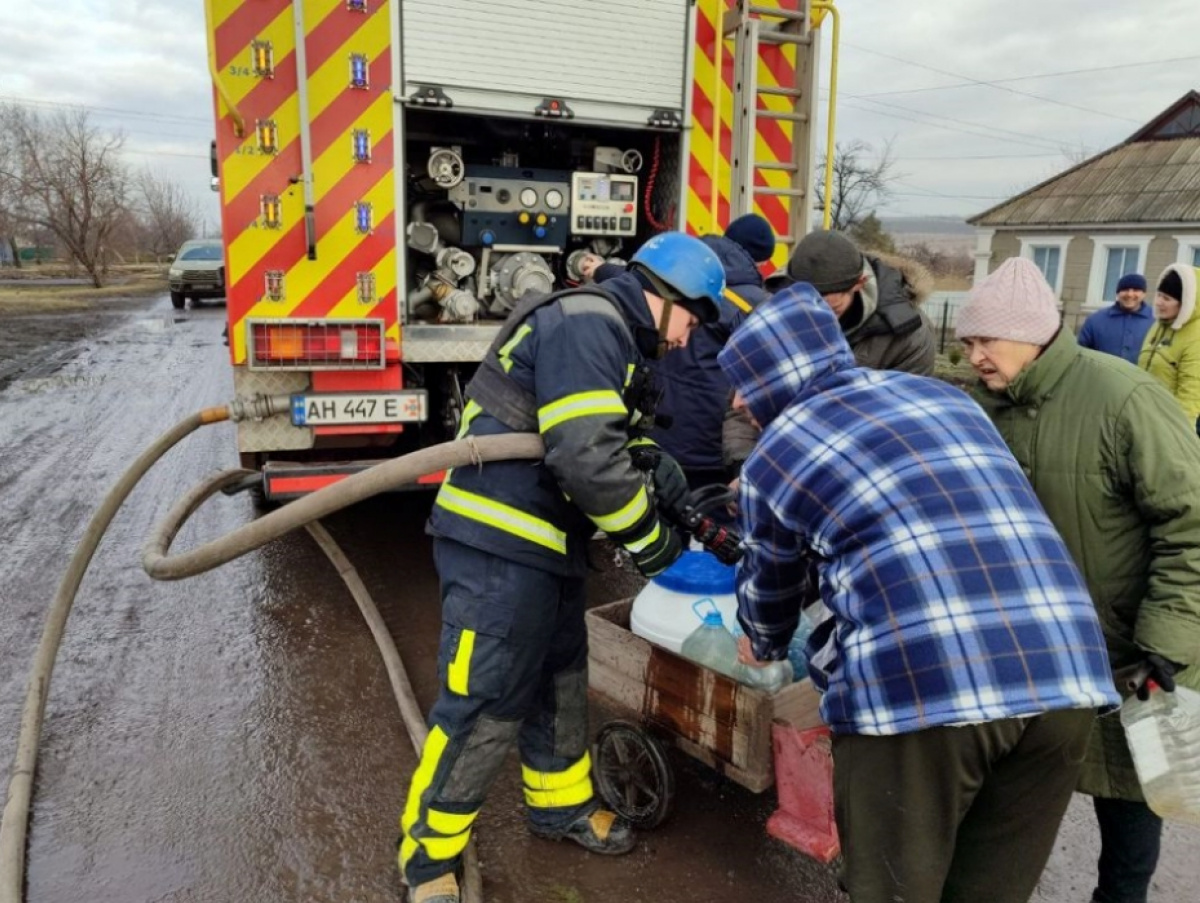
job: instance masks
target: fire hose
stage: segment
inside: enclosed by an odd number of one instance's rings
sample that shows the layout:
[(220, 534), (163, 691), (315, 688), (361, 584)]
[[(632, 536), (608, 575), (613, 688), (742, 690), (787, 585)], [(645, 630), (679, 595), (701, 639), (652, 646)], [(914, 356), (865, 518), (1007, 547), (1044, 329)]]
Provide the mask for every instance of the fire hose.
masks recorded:
[[(448, 468), (505, 459), (540, 459), (545, 452), (540, 435), (509, 434), (452, 441), (378, 464), (188, 552), (168, 557), (170, 544), (188, 517), (213, 493), (245, 481), (247, 470), (222, 471), (184, 496), (152, 534), (143, 554), (143, 566), (154, 579), (174, 580), (202, 573), (258, 548), (298, 527), (306, 527), (339, 571), (363, 613), (381, 651), (408, 732), (419, 756), (427, 729), (401, 661), (385, 625), (356, 572), (319, 523), (320, 518), (369, 497), (416, 481), (418, 477)], [(31, 670), (0, 829), (0, 903), (19, 903), (23, 900), (26, 841), (40, 738), (54, 665), (70, 611), (92, 558), (114, 516), (141, 479), (164, 454), (202, 425), (288, 413), (290, 396), (272, 396), (198, 411), (176, 424), (133, 461), (96, 510), (74, 552), (49, 609)], [(479, 902), (483, 895), (473, 844), (464, 857), (464, 900)]]
[[(143, 552), (143, 567), (153, 579), (175, 580), (198, 575), (254, 550), (294, 529), (305, 527), (337, 569), (357, 603), (379, 647), (406, 729), (419, 756), (428, 730), (394, 642), (358, 574), (318, 520), (374, 495), (416, 482), (419, 477), (453, 467), (510, 459), (537, 460), (545, 455), (541, 436), (528, 433), (466, 438), (431, 447), (375, 465), (187, 552), (169, 555), (170, 545), (188, 518), (213, 494), (242, 485), (253, 472), (240, 469), (221, 471), (182, 497), (150, 535)], [(21, 726), (0, 827), (0, 903), (20, 903), (23, 899), (26, 840), (39, 743), (54, 665), (70, 611), (85, 573), (111, 521), (140, 480), (162, 456), (199, 427), (222, 422), (264, 418), (290, 412), (290, 395), (241, 400), (196, 412), (173, 426), (134, 461), (101, 502), (74, 552), (48, 612), (30, 673)], [(728, 564), (739, 558), (738, 537), (707, 514), (715, 504), (727, 504), (731, 496), (722, 486), (694, 493), (675, 524)], [(464, 900), (475, 903), (482, 901), (482, 886), (473, 840), (464, 854)]]

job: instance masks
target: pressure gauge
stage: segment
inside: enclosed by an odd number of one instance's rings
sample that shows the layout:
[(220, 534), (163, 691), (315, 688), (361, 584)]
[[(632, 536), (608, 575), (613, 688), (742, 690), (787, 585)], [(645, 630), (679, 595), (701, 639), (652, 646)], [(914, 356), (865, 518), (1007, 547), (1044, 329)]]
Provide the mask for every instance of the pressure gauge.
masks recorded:
[(548, 208), (555, 210), (561, 207), (564, 199), (562, 193), (556, 189), (550, 189), (545, 196), (545, 203)]
[(527, 208), (531, 208), (535, 206), (538, 199), (538, 195), (535, 189), (527, 187), (521, 190), (519, 197), (521, 205)]

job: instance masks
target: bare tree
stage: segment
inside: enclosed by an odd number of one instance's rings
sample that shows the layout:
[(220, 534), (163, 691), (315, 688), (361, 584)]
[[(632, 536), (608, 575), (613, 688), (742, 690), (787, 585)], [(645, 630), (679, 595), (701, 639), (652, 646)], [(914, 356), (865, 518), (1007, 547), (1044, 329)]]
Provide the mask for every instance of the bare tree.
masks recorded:
[(107, 270), (107, 242), (126, 210), (129, 180), (128, 171), (119, 157), (124, 138), (118, 134), (105, 134), (92, 125), (85, 110), (70, 110), (44, 117), (15, 105), (0, 109), (0, 125), (14, 145), (13, 152), (0, 160), (0, 194), (15, 197), (14, 211), (18, 223), (42, 227), (53, 233), (71, 257), (89, 274), (95, 287), (100, 287)]
[(136, 179), (137, 202), (140, 226), (139, 247), (160, 257), (173, 252), (185, 241), (197, 235), (198, 231), (199, 213), (194, 199), (178, 184), (156, 175), (148, 170), (143, 170)]
[[(847, 144), (837, 143), (834, 156), (831, 213), (831, 229), (845, 231), (860, 223), (864, 217), (876, 209), (889, 195), (891, 182), (899, 176), (892, 171), (895, 163), (891, 140), (884, 142), (879, 151), (865, 141), (857, 139)], [(821, 158), (817, 168), (816, 187), (817, 210), (823, 210), (825, 201), (825, 158)]]
[[(17, 234), (20, 228), (16, 215), (18, 196), (15, 188), (0, 176), (0, 239), (7, 243), (11, 250), (14, 266), (20, 267), (21, 263), (17, 239)], [(0, 173), (5, 172), (12, 164), (16, 151), (16, 144), (10, 131), (6, 126), (6, 116), (0, 107)]]

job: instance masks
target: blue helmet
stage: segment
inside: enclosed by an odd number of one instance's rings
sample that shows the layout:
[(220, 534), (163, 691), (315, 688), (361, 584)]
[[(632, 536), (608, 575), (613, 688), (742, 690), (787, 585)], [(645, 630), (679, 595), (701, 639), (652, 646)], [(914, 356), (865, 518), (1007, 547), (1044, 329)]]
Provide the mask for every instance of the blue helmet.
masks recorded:
[(674, 231), (658, 234), (645, 243), (632, 258), (630, 266), (647, 274), (656, 288), (665, 288), (673, 301), (688, 309), (703, 323), (713, 323), (719, 320), (721, 301), (725, 287), (724, 268), (715, 253), (703, 242), (682, 232)]

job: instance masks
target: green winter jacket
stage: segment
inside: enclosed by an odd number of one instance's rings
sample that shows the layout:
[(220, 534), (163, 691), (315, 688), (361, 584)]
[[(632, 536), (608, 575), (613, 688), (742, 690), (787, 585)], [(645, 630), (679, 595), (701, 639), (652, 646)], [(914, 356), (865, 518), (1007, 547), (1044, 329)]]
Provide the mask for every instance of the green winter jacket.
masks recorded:
[(1163, 272), (1174, 271), (1180, 275), (1183, 286), (1183, 296), (1179, 313), (1171, 322), (1157, 321), (1146, 334), (1138, 360), (1138, 366), (1159, 380), (1176, 399), (1191, 424), (1200, 431), (1197, 421), (1200, 416), (1200, 317), (1197, 313), (1197, 283), (1200, 278), (1200, 269), (1173, 263)]
[[(1001, 395), (981, 389), (976, 394), (1024, 470), (1083, 574), (1104, 627), (1113, 671), (1138, 663), (1149, 650), (1186, 666), (1200, 665), (1200, 441), (1167, 392), (1152, 378), (1118, 358), (1078, 347), (1074, 335), (1064, 328)], [(1093, 731), (1078, 790), (1096, 796), (1141, 800), (1141, 791), (1116, 711), (1101, 717)], [(1200, 667), (1190, 667), (1180, 675), (1180, 683), (1200, 690)]]

